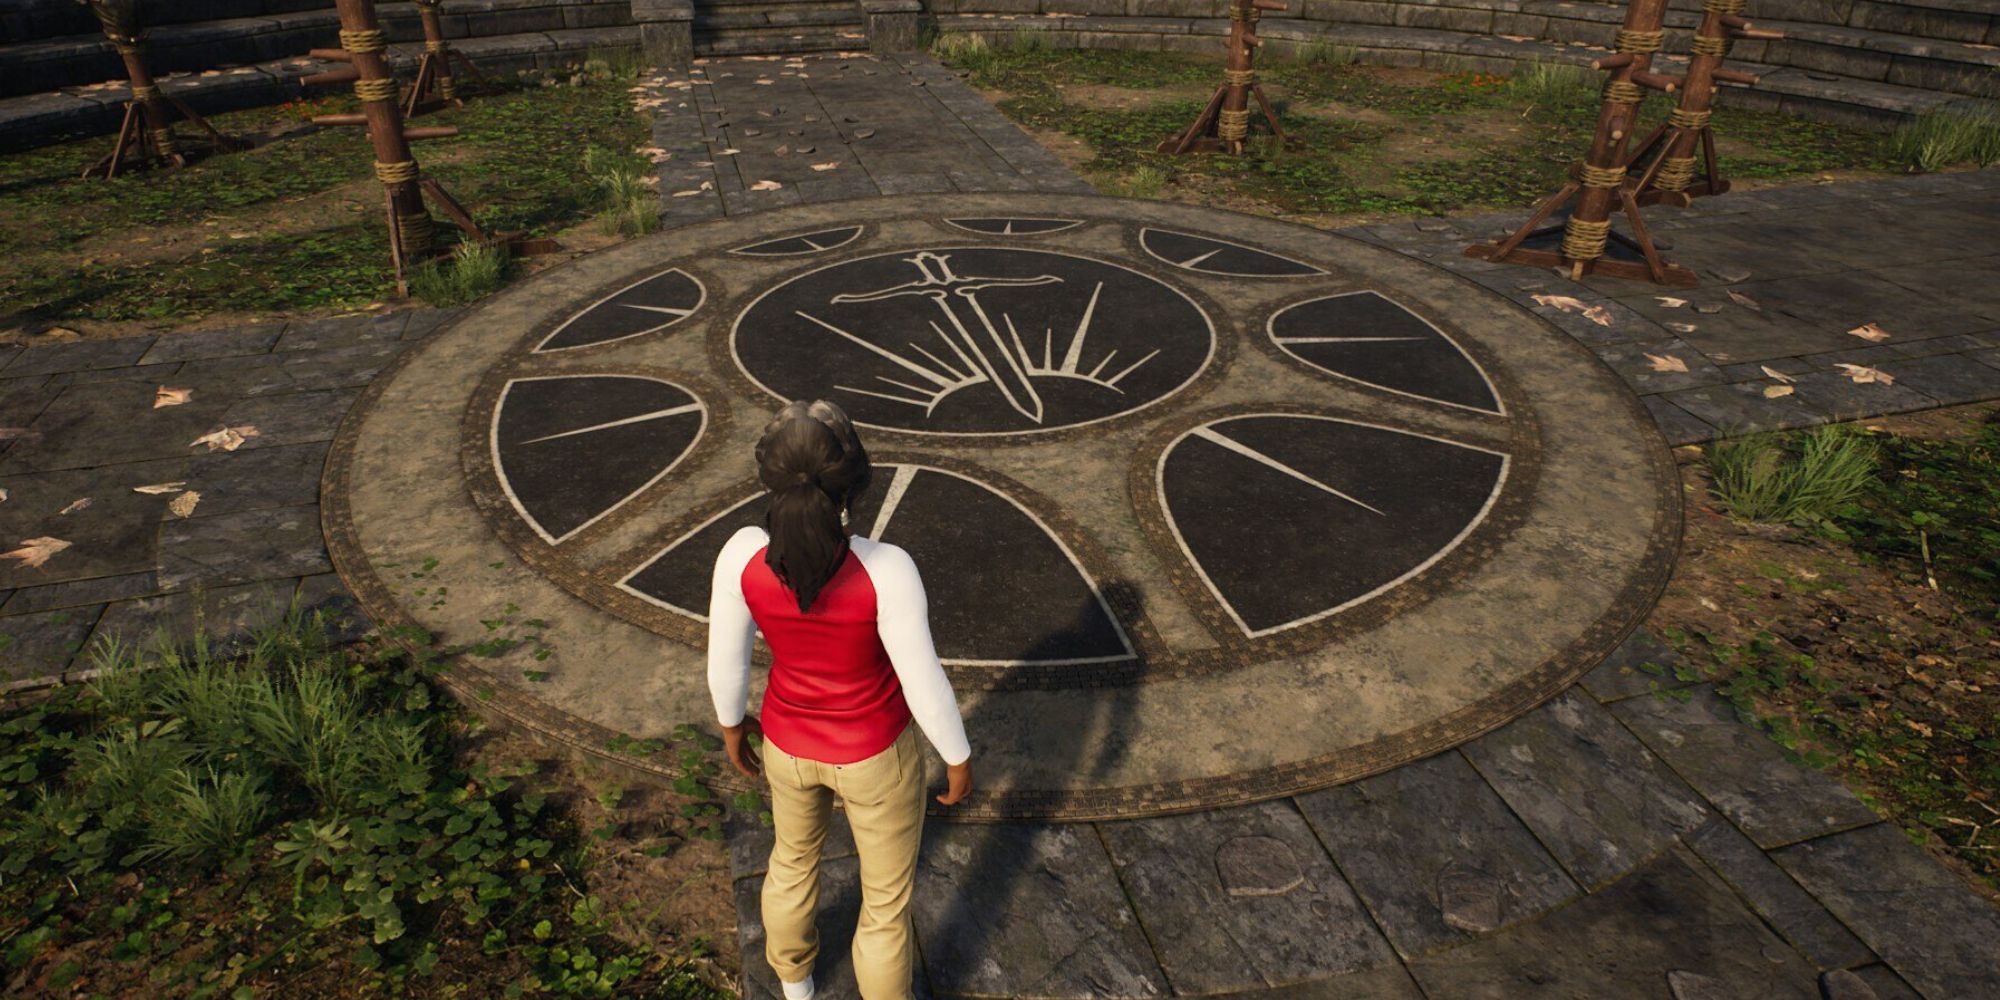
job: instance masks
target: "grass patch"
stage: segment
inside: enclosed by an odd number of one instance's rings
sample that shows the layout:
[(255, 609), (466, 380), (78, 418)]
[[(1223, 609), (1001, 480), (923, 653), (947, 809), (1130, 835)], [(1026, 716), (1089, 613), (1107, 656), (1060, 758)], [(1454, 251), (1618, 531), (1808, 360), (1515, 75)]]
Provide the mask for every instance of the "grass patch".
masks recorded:
[(467, 304), (495, 291), (503, 285), (510, 260), (508, 251), (502, 246), (467, 239), (457, 244), (447, 257), (422, 263), (409, 273), (408, 286), (412, 295), (435, 306), (451, 306)]
[(1984, 167), (2000, 160), (2000, 112), (1990, 105), (1968, 105), (1928, 111), (1901, 125), (1887, 140), (1888, 155), (1913, 170), (1927, 172), (1966, 163)]
[[(721, 997), (678, 956), (612, 934), (623, 913), (590, 891), (588, 846), (571, 813), (530, 781), (535, 765), (493, 765), (474, 752), (484, 727), (440, 697), (434, 675), (464, 650), (435, 650), (413, 633), (417, 655), (379, 639), (339, 646), (327, 620), (294, 607), (244, 641), (217, 649), (201, 636), (161, 638), (142, 649), (106, 643), (93, 650), (97, 681), (0, 702), (0, 913), (0, 962), (23, 995), (69, 995), (64, 985), (88, 978), (93, 995), (294, 996), (441, 996)], [(539, 634), (521, 638), (511, 613), (496, 623), (502, 641), (533, 644)], [(702, 762), (716, 742), (690, 730), (684, 751)], [(716, 829), (705, 819), (677, 836)], [(695, 798), (701, 816), (720, 810)]]
[(1843, 539), (1871, 558), (1895, 568), (1905, 579), (1943, 590), (1992, 617), (2000, 608), (2000, 493), (2000, 415), (1989, 415), (1968, 437), (1941, 440), (1886, 436), (1881, 462), (1864, 493), (1836, 510), (1830, 526)]
[(1359, 49), (1355, 45), (1334, 42), (1326, 40), (1317, 40), (1296, 48), (1295, 61), (1303, 63), (1338, 67), (1352, 65), (1359, 61)]
[(1517, 70), (1507, 80), (1507, 89), (1513, 95), (1532, 106), (1567, 106), (1594, 99), (1601, 88), (1603, 75), (1580, 65), (1542, 61), (1536, 61)]
[(601, 147), (592, 147), (586, 151), (583, 162), (584, 172), (600, 192), (603, 212), (599, 223), (606, 233), (635, 237), (657, 229), (660, 221), (659, 199), (655, 189), (657, 181), (646, 158), (632, 153), (620, 153)]
[(1845, 425), (1831, 425), (1788, 438), (1770, 434), (1750, 434), (1717, 442), (1708, 450), (1707, 461), (1716, 497), (1731, 515), (1747, 521), (1820, 523), (1859, 496), (1875, 476), (1878, 447), (1867, 433)]

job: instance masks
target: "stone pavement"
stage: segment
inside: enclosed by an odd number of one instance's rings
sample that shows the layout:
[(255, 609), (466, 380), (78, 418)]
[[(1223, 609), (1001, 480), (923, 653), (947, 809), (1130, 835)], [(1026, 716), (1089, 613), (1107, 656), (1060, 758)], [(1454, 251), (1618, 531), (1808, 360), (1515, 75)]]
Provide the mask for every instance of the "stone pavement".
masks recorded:
[[(1039, 996), (1279, 995), (1288, 996), (2000, 996), (1997, 911), (1824, 776), (1797, 767), (1705, 689), (1672, 682), (1670, 653), (1640, 634), (1570, 691), (1461, 748), (1347, 785), (1249, 806), (1141, 820), (1061, 824), (933, 824), (924, 854), (917, 914), (926, 995)], [(361, 385), (449, 315), (422, 311), (0, 350), (0, 427), (23, 429), (0, 441), (0, 543), (48, 535), (73, 543), (41, 569), (0, 566), (0, 662), (12, 684), (85, 670), (74, 649), (96, 635), (136, 636), (204, 609), (223, 630), (290, 596), (347, 607), (319, 531), (318, 482), (328, 443)], [(1612, 324), (1537, 306), (1627, 378), (1674, 440), (1701, 440), (1746, 424), (1793, 426), (2000, 396), (1994, 274), (2000, 171), (1737, 194), (1649, 217), (1681, 258), (1727, 276), (1761, 311), (1728, 299), (1719, 277), (1667, 311), (1646, 287), (1592, 279), (1584, 285), (1457, 256), (1467, 239), (1492, 237), (1509, 219), (1428, 220), (1353, 231), (1517, 298), (1564, 294), (1606, 309)], [(935, 143), (897, 163), (861, 150), (844, 162), (882, 193), (901, 185), (1069, 184), (996, 135), (968, 104), (957, 128), (915, 129), (906, 143)], [(732, 838), (748, 995), (770, 994), (756, 918), (760, 831), (740, 825)], [(830, 853), (822, 980), (840, 997), (856, 865), (839, 840)], [(712, 195), (679, 199), (734, 213), (763, 207), (749, 187), (778, 166), (737, 168), (735, 202), (719, 167)], [(950, 110), (962, 86), (918, 62), (900, 86)], [(177, 481), (203, 496), (190, 518), (134, 486)], [(752, 91), (832, 93), (816, 60), (804, 82), (777, 72)], [(259, 428), (237, 451), (208, 451), (188, 443), (223, 426)], [(968, 132), (1010, 167), (953, 175), (953, 164), (979, 162)], [(802, 200), (842, 196), (789, 172), (775, 177)], [(1797, 379), (1793, 395), (1765, 398), (1763, 364)], [(187, 405), (151, 409), (160, 384), (194, 389)], [(1850, 382), (1841, 362), (1888, 371), (1895, 384)], [(779, 62), (706, 65), (752, 79)], [(1872, 345), (1844, 331), (1877, 322), (1892, 338)], [(1689, 372), (1657, 373), (1645, 355), (1680, 358)], [(831, 128), (858, 103), (812, 112)], [(746, 105), (722, 89), (731, 126)]]

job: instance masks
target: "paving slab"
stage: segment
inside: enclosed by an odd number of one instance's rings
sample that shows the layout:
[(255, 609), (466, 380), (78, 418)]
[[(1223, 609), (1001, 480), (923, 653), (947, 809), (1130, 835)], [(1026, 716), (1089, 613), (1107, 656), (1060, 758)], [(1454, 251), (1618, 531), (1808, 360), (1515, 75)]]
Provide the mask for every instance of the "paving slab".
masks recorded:
[(333, 570), (319, 531), (318, 507), (310, 506), (257, 509), (213, 516), (170, 521), (161, 526), (159, 549), (160, 582), (165, 589), (181, 591), (197, 584), (212, 587), (256, 581), (289, 579)]
[(1467, 757), (1574, 878), (1587, 889), (1603, 885), (1671, 846), (1676, 835), (1696, 828), (1711, 815), (1701, 799), (1637, 741), (1603, 706), (1573, 690), (1462, 748)]
[(1582, 686), (1596, 699), (1607, 704), (1626, 698), (1683, 687), (1695, 682), (1680, 679), (1687, 668), (1684, 658), (1651, 633), (1642, 628), (1634, 631), (1608, 656), (1581, 679)]
[(259, 433), (242, 444), (238, 452), (279, 447), (293, 444), (331, 441), (342, 419), (360, 394), (360, 389), (334, 389), (256, 397), (235, 402), (221, 417), (221, 426), (233, 427), (247, 425), (256, 427)]
[(1148, 943), (1095, 829), (1087, 824), (1035, 825), (1016, 824), (986, 825), (938, 824), (926, 829), (912, 909), (933, 987), (941, 994), (1052, 997), (1155, 997), (1169, 993), (1168, 981)]
[[(217, 645), (245, 636), (255, 624), (272, 620), (288, 603), (295, 581), (277, 580), (227, 586), (205, 587), (107, 604), (90, 635), (88, 649), (97, 649), (102, 642), (113, 641), (128, 649), (152, 650), (162, 634), (183, 640), (199, 626)], [(93, 664), (79, 659), (71, 671), (87, 669)]]
[(191, 440), (214, 429), (214, 421), (228, 409), (229, 399), (199, 394), (183, 405), (154, 408), (157, 386), (151, 382), (113, 381), (64, 387), (28, 426), (33, 436), (15, 441), (0, 463), (0, 474), (67, 469), (80, 469), (188, 455)]
[(16, 377), (28, 375), (124, 367), (138, 363), (155, 341), (150, 335), (77, 341), (68, 343), (30, 346), (14, 355), (4, 368), (0, 368), (0, 377)]
[(157, 523), (167, 498), (135, 493), (131, 487), (181, 478), (182, 461), (176, 459), (84, 469), (0, 476), (0, 486), (8, 491), (8, 500), (0, 504), (0, 542), (10, 550), (31, 538), (50, 537), (69, 543), (36, 568), (12, 559), (0, 564), (0, 587), (23, 588), (146, 571), (153, 569)]
[(1926, 997), (1991, 997), (2000, 978), (2000, 909), (1974, 892), (1959, 875), (1941, 866), (1892, 824), (1882, 823), (1782, 848), (1771, 856), (1900, 975)]
[(1397, 951), (1407, 958), (1538, 916), (1580, 894), (1581, 890), (1500, 797), (1457, 752), (1448, 752), (1346, 785), (1294, 798)]
[(303, 614), (323, 614), (338, 642), (347, 642), (356, 640), (367, 634), (373, 625), (352, 593), (335, 572), (302, 577), (294, 598)]
[(242, 397), (361, 386), (367, 384), (408, 345), (403, 341), (379, 340), (333, 347), (188, 361), (177, 374), (179, 383), (194, 388), (197, 393), (222, 393)]
[(1100, 825), (1100, 834), (1174, 992), (1183, 995), (1229, 992), (1311, 981), (1395, 961), (1393, 953), (1296, 808), (1286, 800), (1252, 806)]
[(324, 441), (198, 454), (186, 462), (185, 475), (186, 488), (201, 494), (193, 516), (204, 517), (268, 507), (302, 506), (316, 503), (328, 446)]
[(289, 322), (272, 349), (279, 352), (346, 347), (368, 342), (393, 341), (400, 338), (411, 315), (407, 310), (377, 315), (361, 315)]
[(1725, 888), (1696, 867), (1700, 864), (1675, 851), (1660, 856), (1625, 878), (1544, 918), (1453, 949), (1429, 954), (1410, 963), (1411, 972), (1429, 996), (1473, 1000), (1547, 996), (1587, 998), (1669, 996), (1669, 975), (1704, 977), (1726, 985), (1725, 997), (1817, 1000), (1816, 971)]
[(187, 361), (197, 359), (266, 354), (277, 341), (286, 326), (282, 321), (221, 329), (172, 333), (160, 336), (140, 360), (144, 364)]
[(4, 604), (0, 604), (0, 616), (5, 616), (109, 602), (150, 595), (158, 591), (157, 572), (150, 570), (138, 572), (81, 579), (59, 583), (25, 586), (9, 592)]
[(1727, 819), (1717, 817), (1684, 838), (1691, 850), (1750, 904), (1756, 912), (1813, 963), (1824, 970), (1862, 966), (1876, 958), (1861, 941)]
[(2000, 398), (2000, 370), (1976, 363), (1970, 363), (1960, 355), (1940, 355), (1906, 360), (1893, 359), (1879, 362), (1874, 366), (1894, 377), (1898, 386), (1918, 392), (1948, 406)]
[(103, 605), (88, 605), (0, 617), (0, 680), (17, 680), (61, 674), (83, 648), (103, 609)]
[(1875, 822), (1878, 817), (1834, 778), (1796, 762), (1708, 685), (1688, 689), (1689, 697), (1638, 697), (1618, 702), (1611, 710), (1643, 742), (1710, 803), (1765, 849)]

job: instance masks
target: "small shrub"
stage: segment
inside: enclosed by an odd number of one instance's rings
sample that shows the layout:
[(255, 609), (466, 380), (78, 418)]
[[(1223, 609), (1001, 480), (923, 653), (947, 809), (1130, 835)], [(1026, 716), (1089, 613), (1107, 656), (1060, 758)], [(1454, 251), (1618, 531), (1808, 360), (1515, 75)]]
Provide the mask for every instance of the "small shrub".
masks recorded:
[(1970, 161), (1985, 166), (2000, 160), (2000, 113), (1990, 106), (1969, 104), (1932, 110), (1919, 115), (1899, 127), (1888, 139), (1889, 155), (1912, 170), (1927, 172)]
[(608, 80), (619, 81), (636, 79), (645, 68), (643, 53), (637, 47), (621, 46), (609, 48), (589, 50), (580, 70), (587, 76), (596, 80)]
[(269, 814), (270, 799), (261, 776), (244, 770), (217, 771), (212, 765), (199, 772), (185, 767), (175, 768), (168, 776), (147, 845), (140, 856), (158, 856), (178, 860), (219, 859), (246, 851)]
[(458, 244), (448, 259), (429, 261), (417, 266), (409, 275), (409, 288), (412, 295), (434, 305), (445, 306), (465, 304), (491, 293), (503, 284), (508, 261), (507, 251), (500, 246), (467, 240)]
[(1599, 83), (1598, 75), (1582, 66), (1565, 63), (1537, 61), (1518, 69), (1508, 79), (1508, 89), (1529, 103), (1540, 106), (1556, 106), (1588, 100), (1597, 92)]
[(601, 211), (600, 224), (605, 232), (618, 235), (634, 236), (653, 231), (659, 226), (660, 212), (655, 187), (657, 180), (650, 170), (650, 162), (644, 157), (630, 153), (621, 154), (599, 147), (590, 147), (584, 156), (584, 171), (599, 191)]
[(1157, 198), (1164, 189), (1168, 179), (1166, 171), (1159, 167), (1150, 165), (1141, 165), (1134, 168), (1120, 185), (1122, 195), (1135, 198)]
[(1360, 52), (1357, 46), (1325, 40), (1317, 40), (1296, 48), (1296, 60), (1305, 64), (1338, 67), (1353, 65), (1359, 61)]
[(1707, 462), (1718, 501), (1736, 518), (1762, 522), (1822, 521), (1862, 493), (1872, 480), (1878, 455), (1877, 444), (1864, 432), (1835, 424), (1798, 436), (1796, 452), (1782, 438), (1763, 432), (1717, 442), (1709, 451)]

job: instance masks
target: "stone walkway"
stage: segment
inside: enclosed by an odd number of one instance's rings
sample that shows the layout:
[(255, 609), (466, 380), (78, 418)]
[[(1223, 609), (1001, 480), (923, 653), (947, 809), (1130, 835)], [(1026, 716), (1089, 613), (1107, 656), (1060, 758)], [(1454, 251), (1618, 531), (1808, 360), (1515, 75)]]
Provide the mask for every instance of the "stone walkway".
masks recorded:
[[(1350, 785), (1241, 808), (1136, 821), (1066, 824), (932, 824), (917, 893), (925, 995), (1150, 996), (1228, 993), (1318, 997), (1377, 996), (2000, 996), (2000, 913), (1824, 776), (1795, 767), (1702, 686), (1665, 698), (1653, 689), (1676, 686), (1637, 666), (1671, 658), (1641, 635), (1569, 692), (1462, 748)], [(133, 638), (201, 611), (223, 632), (293, 595), (337, 607), (349, 600), (330, 570), (316, 501), (327, 444), (362, 385), (449, 314), (417, 312), (1, 350), (0, 449), (0, 542), (52, 535), (73, 543), (41, 569), (0, 566), (0, 673), (14, 686), (85, 671), (74, 650), (97, 635)], [(1428, 220), (1352, 231), (1515, 297), (1562, 294), (1605, 309), (1609, 325), (1543, 305), (1536, 309), (1595, 350), (1642, 394), (1672, 440), (1693, 442), (1746, 424), (1792, 426), (2000, 397), (2000, 238), (1986, 222), (2000, 205), (2000, 170), (1731, 195), (1650, 220), (1711, 281), (1668, 310), (1646, 286), (1565, 279), (1459, 257), (1468, 239), (1493, 237), (1510, 219)], [(802, 201), (924, 190), (1079, 190), (1081, 185), (949, 73), (919, 57), (893, 62), (813, 59), (802, 77), (779, 61), (712, 62), (686, 109), (662, 107), (663, 197), (675, 222)], [(762, 842), (753, 827), (732, 836), (748, 996), (771, 994), (755, 912)], [(842, 997), (856, 864), (837, 844), (829, 866), (822, 995)], [(190, 518), (132, 487), (169, 482), (202, 495)], [(188, 443), (223, 426), (259, 428), (237, 451), (209, 451)], [(762, 110), (805, 155), (773, 156)], [(150, 408), (160, 384), (194, 389), (183, 406)], [(1767, 399), (1764, 365), (1795, 379), (1793, 394)], [(1884, 370), (1895, 383), (1853, 383), (1840, 363)], [(1875, 345), (1844, 332), (1871, 321), (1892, 335)], [(1688, 372), (1657, 372), (1647, 354), (1681, 360)], [(841, 167), (811, 172), (836, 145)]]

